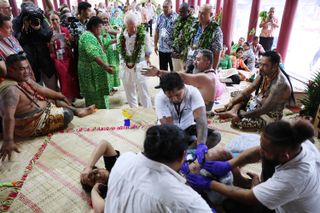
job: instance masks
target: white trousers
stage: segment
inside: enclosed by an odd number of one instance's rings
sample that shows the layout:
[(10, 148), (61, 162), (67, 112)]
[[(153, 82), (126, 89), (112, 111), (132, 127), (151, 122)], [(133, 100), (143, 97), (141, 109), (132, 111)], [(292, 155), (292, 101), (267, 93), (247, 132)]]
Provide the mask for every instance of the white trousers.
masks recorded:
[(138, 63), (133, 69), (130, 69), (124, 64), (120, 73), (120, 77), (122, 80), (127, 100), (130, 107), (133, 108), (140, 106), (138, 105), (139, 101), (144, 108), (150, 108), (152, 107), (151, 98), (149, 94), (148, 89), (146, 78), (146, 77), (141, 74), (141, 71), (143, 67), (147, 67), (147, 65), (145, 61)]

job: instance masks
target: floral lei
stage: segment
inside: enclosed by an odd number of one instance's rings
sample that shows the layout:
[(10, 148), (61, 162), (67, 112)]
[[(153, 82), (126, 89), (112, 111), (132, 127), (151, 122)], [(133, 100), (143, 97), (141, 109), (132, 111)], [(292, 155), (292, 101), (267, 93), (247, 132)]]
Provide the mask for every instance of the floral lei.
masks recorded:
[(142, 50), (142, 48), (145, 44), (145, 37), (146, 33), (145, 29), (143, 25), (141, 25), (137, 27), (137, 36), (136, 36), (134, 49), (132, 53), (132, 55), (127, 55), (126, 40), (124, 34), (124, 29), (120, 35), (119, 39), (118, 48), (123, 60), (128, 68), (131, 69), (133, 68), (140, 58)]
[[(210, 22), (206, 28), (204, 30), (201, 35), (199, 40), (198, 47), (204, 49), (210, 49), (211, 41), (213, 37), (214, 32), (219, 25), (215, 22), (214, 21), (210, 21)], [(198, 30), (200, 23), (197, 21), (194, 26), (194, 31), (191, 33), (193, 34), (192, 39), (195, 36)]]
[(173, 37), (174, 38), (173, 45), (174, 51), (183, 55), (184, 59), (186, 57), (187, 49), (186, 45), (187, 46), (190, 43), (191, 35), (190, 31), (195, 21), (195, 19), (191, 14), (186, 20), (182, 20), (180, 16), (177, 19), (174, 26)]

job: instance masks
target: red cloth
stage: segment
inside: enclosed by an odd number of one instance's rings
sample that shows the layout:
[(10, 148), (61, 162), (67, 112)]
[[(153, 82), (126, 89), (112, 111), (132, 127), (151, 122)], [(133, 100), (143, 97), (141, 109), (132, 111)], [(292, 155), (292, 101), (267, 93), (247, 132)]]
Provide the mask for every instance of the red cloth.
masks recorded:
[[(63, 59), (58, 59), (57, 56), (57, 50), (60, 49), (61, 41), (53, 36), (50, 44), (52, 48), (51, 47), (52, 51), (50, 55), (54, 63), (56, 72), (58, 76), (60, 84), (61, 93), (69, 99), (73, 99), (78, 97), (80, 96), (78, 78), (76, 71), (76, 64), (72, 53), (70, 48), (69, 48), (66, 44), (64, 48)], [(68, 29), (60, 25), (61, 29), (61, 33), (63, 33), (65, 38), (63, 42), (66, 43), (67, 40), (69, 40), (70, 36)]]

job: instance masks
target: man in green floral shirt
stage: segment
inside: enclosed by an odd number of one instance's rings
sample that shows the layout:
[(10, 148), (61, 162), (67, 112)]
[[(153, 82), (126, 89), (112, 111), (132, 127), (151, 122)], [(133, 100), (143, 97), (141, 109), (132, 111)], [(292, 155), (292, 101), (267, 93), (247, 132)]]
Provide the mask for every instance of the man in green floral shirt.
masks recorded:
[(179, 15), (174, 25), (173, 38), (174, 38), (173, 45), (173, 54), (172, 52), (173, 66), (175, 71), (179, 71), (184, 69), (184, 64), (187, 58), (188, 46), (190, 42), (191, 36), (190, 32), (194, 22), (197, 20), (193, 17), (189, 6), (187, 3), (182, 3), (179, 9)]

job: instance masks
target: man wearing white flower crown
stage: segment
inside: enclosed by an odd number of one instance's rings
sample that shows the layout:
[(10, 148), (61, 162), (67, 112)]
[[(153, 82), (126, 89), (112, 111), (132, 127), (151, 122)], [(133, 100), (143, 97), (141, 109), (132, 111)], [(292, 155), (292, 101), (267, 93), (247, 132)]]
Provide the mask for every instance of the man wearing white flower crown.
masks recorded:
[(122, 80), (128, 103), (131, 108), (138, 107), (138, 97), (141, 104), (144, 108), (148, 108), (152, 106), (150, 97), (147, 86), (146, 77), (141, 74), (141, 69), (147, 67), (150, 63), (149, 59), (152, 51), (149, 37), (146, 33), (145, 29), (143, 25), (141, 25), (141, 19), (140, 14), (133, 12), (128, 12), (124, 18), (125, 26), (124, 30), (121, 34), (119, 38), (118, 48), (121, 55), (122, 68), (120, 73), (120, 77)]

